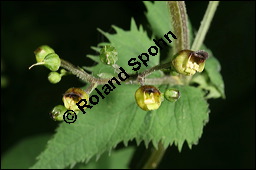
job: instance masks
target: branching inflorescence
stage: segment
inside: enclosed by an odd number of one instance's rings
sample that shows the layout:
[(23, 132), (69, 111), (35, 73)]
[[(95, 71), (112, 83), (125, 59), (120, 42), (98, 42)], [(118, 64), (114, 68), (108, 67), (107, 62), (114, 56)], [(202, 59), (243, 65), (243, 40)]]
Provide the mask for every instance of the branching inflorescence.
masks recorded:
[[(113, 42), (108, 38), (111, 42), (94, 48), (100, 54), (94, 59), (101, 64), (92, 68), (91, 74), (82, 69), (59, 57), (51, 47), (44, 45), (35, 50), (35, 54), (37, 63), (28, 68), (39, 65), (44, 65), (51, 71), (47, 79), (54, 84), (60, 82), (62, 77), (68, 75), (74, 75), (86, 83), (86, 89), (76, 88), (69, 88), (64, 94), (62, 98), (64, 105), (59, 105), (54, 107), (50, 114), (51, 118), (56, 121), (65, 121), (66, 123), (74, 123), (77, 117), (76, 112), (81, 110), (84, 115), (86, 107), (90, 109), (99, 103), (100, 99), (104, 99), (113, 91), (121, 86), (125, 85), (124, 89), (129, 89), (129, 93), (134, 91), (134, 104), (140, 108), (133, 113), (141, 112), (142, 116), (138, 123), (134, 127), (141, 123), (145, 123), (133, 132), (133, 134), (140, 134), (138, 141), (143, 140), (148, 144), (151, 140), (154, 146), (158, 145), (158, 150), (154, 148), (143, 168), (156, 168), (164, 153), (167, 146), (174, 143), (180, 151), (185, 140), (188, 142), (189, 147), (196, 143), (202, 134), (202, 129), (208, 119), (208, 109), (203, 90), (207, 90), (215, 92), (219, 90), (219, 95), (224, 96), (224, 86), (218, 69), (217, 71), (205, 65), (209, 53), (212, 57), (207, 62), (215, 60), (210, 51), (203, 46), (203, 41), (217, 6), (219, 2), (210, 2), (205, 15), (195, 39), (190, 47), (191, 30), (189, 30), (189, 24), (184, 1), (174, 1), (165, 3), (159, 10), (163, 16), (166, 16), (163, 11), (169, 12), (169, 18), (172, 26), (167, 29), (170, 30), (165, 34), (166, 29), (161, 30), (166, 24), (165, 19), (154, 31), (154, 36), (163, 37), (159, 39), (153, 39), (155, 45), (148, 48), (147, 52), (143, 52), (138, 56), (125, 56), (123, 50), (126, 46), (126, 44), (117, 50), (118, 44), (117, 37), (124, 37), (126, 32), (117, 31)], [(123, 124), (129, 116), (126, 111), (133, 103), (133, 98), (129, 98), (129, 102), (123, 110), (114, 110), (112, 115), (118, 116), (114, 121), (126, 126), (128, 124)], [(164, 47), (172, 47), (165, 58), (163, 64), (158, 64), (160, 61), (150, 62), (155, 57), (159, 58), (159, 53)], [(131, 30), (128, 35), (143, 35), (142, 30), (135, 28), (135, 24), (131, 24)], [(96, 73), (100, 67), (111, 68), (111, 74), (100, 72), (96, 77), (94, 71)], [(115, 105), (114, 100), (101, 103), (105, 107), (113, 108)], [(151, 8), (146, 15), (150, 16), (150, 11), (155, 13), (156, 8), (152, 8), (152, 4), (145, 2), (146, 6)], [(131, 136), (120, 138), (117, 141), (136, 139), (137, 140), (136, 136)], [(130, 57), (125, 65), (117, 59), (126, 58)], [(96, 108), (98, 115), (89, 114), (96, 117), (101, 113), (100, 107)], [(189, 86), (193, 83), (199, 83), (197, 88)], [(134, 115), (131, 116), (129, 127), (134, 121)], [(163, 127), (168, 127), (170, 128), (162, 134)], [(161, 129), (161, 134), (155, 135), (157, 130)], [(140, 86), (137, 90), (131, 85), (136, 85)], [(155, 24), (155, 20), (151, 20), (151, 26)], [(130, 66), (131, 70), (127, 71), (127, 65)], [(121, 116), (125, 121), (118, 121)], [(73, 122), (68, 117), (76, 118)], [(204, 70), (206, 66), (206, 71), (201, 74), (195, 74), (200, 73)], [(197, 105), (191, 104), (195, 101), (198, 101)], [(153, 129), (151, 133), (148, 128), (149, 126)], [(221, 84), (219, 89), (216, 83)], [(143, 126), (145, 130), (139, 131)], [(129, 126), (122, 129), (128, 130)], [(105, 115), (105, 109), (101, 115)], [(92, 121), (85, 118), (84, 121)], [(160, 120), (164, 122), (152, 122)], [(111, 128), (111, 136), (114, 136)], [(155, 72), (161, 74), (156, 76)], [(169, 126), (170, 122), (175, 123)], [(118, 56), (121, 52), (123, 56)], [(128, 54), (138, 54), (137, 53), (127, 53)], [(162, 103), (164, 100), (169, 102)], [(160, 91), (165, 88), (164, 92)], [(123, 98), (127, 97), (126, 93)], [(214, 65), (217, 67), (218, 63)], [(215, 73), (217, 76), (213, 77)], [(106, 140), (102, 138), (99, 140)]]
[[(48, 78), (51, 83), (57, 83), (62, 79), (60, 78), (68, 73), (75, 75), (82, 80), (89, 84), (88, 88), (84, 90), (77, 88), (71, 88), (66, 91), (63, 97), (64, 106), (68, 110), (77, 111), (81, 110), (85, 114), (84, 108), (90, 108), (99, 103), (99, 96), (103, 99), (105, 98), (104, 94), (107, 95), (116, 88), (117, 85), (121, 85), (121, 82), (128, 84), (136, 84), (143, 85), (135, 92), (135, 98), (139, 107), (144, 110), (155, 110), (159, 108), (165, 97), (168, 101), (175, 102), (179, 97), (179, 91), (174, 89), (167, 89), (164, 96), (158, 89), (151, 85), (157, 85), (170, 84), (168, 85), (182, 84), (182, 82), (178, 76), (166, 75), (159, 78), (146, 78), (153, 72), (164, 69), (169, 69), (169, 72), (174, 71), (179, 74), (187, 76), (193, 75), (197, 72), (201, 72), (203, 71), (208, 54), (204, 51), (200, 50), (201, 51), (182, 50), (177, 53), (170, 62), (158, 65), (136, 74), (130, 75), (121, 67), (116, 64), (118, 57), (118, 53), (114, 47), (109, 45), (102, 47), (99, 55), (101, 62), (107, 65), (111, 65), (118, 74), (116, 77), (108, 78), (98, 78), (88, 73), (84, 70), (62, 59), (55, 53), (53, 49), (45, 45), (38, 48), (35, 52), (36, 58), (38, 62), (30, 67), (30, 68), (36, 65), (44, 65), (52, 71)], [(128, 61), (128, 65), (133, 67), (132, 70), (136, 71), (140, 70), (141, 64), (148, 66), (147, 62), (149, 62), (150, 58), (149, 54), (153, 56), (157, 55), (158, 51), (168, 44), (162, 39), (156, 40), (154, 39), (156, 46), (152, 46), (148, 49), (148, 53), (143, 53), (138, 56), (138, 62), (136, 58), (132, 58)], [(55, 107), (52, 112), (52, 118), (55, 120), (63, 120), (65, 116), (62, 111), (57, 112)], [(175, 35), (170, 31), (163, 36), (167, 39), (170, 44), (173, 41), (168, 37), (169, 33), (175, 39), (177, 39)], [(93, 95), (89, 97), (90, 93), (94, 90), (99, 94), (97, 95)], [(66, 70), (61, 70), (61, 73), (56, 72), (60, 67), (62, 67)], [(103, 85), (101, 91), (96, 87), (99, 85)], [(60, 118), (59, 114), (63, 115), (63, 119)]]

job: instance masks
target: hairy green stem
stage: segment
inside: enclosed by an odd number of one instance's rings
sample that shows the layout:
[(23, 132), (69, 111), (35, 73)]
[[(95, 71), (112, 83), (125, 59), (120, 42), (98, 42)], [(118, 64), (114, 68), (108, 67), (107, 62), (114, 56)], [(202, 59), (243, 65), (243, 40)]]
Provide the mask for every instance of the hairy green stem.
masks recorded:
[(184, 1), (168, 1), (167, 5), (168, 5), (170, 13), (171, 19), (173, 26), (174, 30), (173, 32), (177, 37), (177, 39), (174, 44), (174, 48), (172, 54), (173, 55), (180, 51), (181, 50), (190, 48), (189, 31), (188, 26), (188, 22), (186, 9)]
[(167, 63), (158, 65), (153, 67), (149, 69), (144, 71), (145, 72), (140, 73), (139, 76), (144, 76), (145, 77), (156, 71), (163, 69), (170, 68), (171, 66), (170, 62)]
[(88, 89), (83, 90), (88, 94), (89, 94), (99, 85), (97, 83), (93, 83), (89, 85), (90, 86), (86, 88)]
[(174, 85), (181, 84), (179, 85), (183, 84), (178, 76), (163, 76), (165, 77), (157, 78), (149, 78), (145, 79), (143, 83), (137, 80), (129, 80), (125, 83), (128, 84), (136, 84), (143, 85), (141, 84), (154, 85)]
[(209, 27), (214, 15), (216, 10), (219, 3), (219, 1), (210, 1), (209, 3), (203, 19), (201, 22), (201, 24), (196, 36), (196, 37), (193, 43), (191, 50), (199, 50), (202, 45)]
[(146, 70), (138, 75), (137, 79), (139, 83), (143, 85), (145, 82), (145, 77), (156, 71), (163, 69), (170, 68), (171, 66), (170, 62), (164, 64), (160, 64), (151, 68)]
[(173, 32), (177, 37), (176, 41), (174, 42), (173, 47), (170, 54), (166, 58), (163, 62), (164, 63), (165, 63), (171, 60), (173, 56), (183, 49), (190, 49), (189, 29), (188, 26), (188, 19), (185, 5), (184, 1), (167, 1), (167, 5), (169, 10), (170, 17), (170, 21), (172, 24), (173, 30), (174, 28)]
[(85, 72), (83, 69), (76, 67), (72, 64), (62, 59), (61, 60), (61, 67), (65, 68), (67, 70), (78, 77), (79, 78), (84, 81), (89, 83), (106, 84), (109, 79), (107, 79), (97, 78)]

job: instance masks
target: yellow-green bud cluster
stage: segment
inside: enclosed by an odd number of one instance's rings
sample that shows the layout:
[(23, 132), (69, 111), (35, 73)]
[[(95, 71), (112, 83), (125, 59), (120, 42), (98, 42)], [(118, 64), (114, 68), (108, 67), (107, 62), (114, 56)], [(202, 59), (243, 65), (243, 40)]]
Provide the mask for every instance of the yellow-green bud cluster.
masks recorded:
[(48, 46), (44, 45), (42, 46), (41, 46), (34, 51), (36, 57), (37, 63), (36, 63), (29, 67), (30, 70), (33, 66), (40, 65), (44, 65), (49, 69), (52, 71), (57, 71), (59, 69), (61, 62), (60, 58), (59, 57), (54, 51), (53, 49)]

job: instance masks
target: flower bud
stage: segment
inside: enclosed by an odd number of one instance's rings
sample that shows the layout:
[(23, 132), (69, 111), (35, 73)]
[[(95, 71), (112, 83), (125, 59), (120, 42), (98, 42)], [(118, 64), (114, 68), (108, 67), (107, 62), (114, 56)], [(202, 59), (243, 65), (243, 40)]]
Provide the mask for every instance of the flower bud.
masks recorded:
[(59, 69), (61, 62), (59, 56), (55, 53), (50, 53), (52, 54), (48, 54), (43, 61), (45, 66), (52, 71), (57, 71)]
[(63, 96), (63, 98), (64, 106), (69, 110), (77, 111), (80, 110), (76, 104), (77, 103), (82, 99), (86, 99), (88, 105), (89, 101), (89, 95), (83, 90), (79, 88), (69, 88), (65, 93)]
[(205, 64), (205, 61), (208, 57), (208, 53), (204, 51), (200, 50), (201, 51), (182, 50), (176, 55), (172, 61), (172, 66), (174, 69), (176, 71), (181, 74), (188, 76), (193, 75), (197, 72), (202, 72), (204, 68)]
[(135, 93), (135, 98), (138, 106), (142, 109), (146, 111), (151, 110), (155, 110), (159, 108), (161, 104), (163, 98), (162, 97), (161, 93), (157, 88), (153, 86), (145, 85), (146, 86), (141, 86)]
[(48, 76), (48, 80), (52, 83), (55, 84), (59, 82), (60, 82), (61, 78), (61, 75), (57, 72), (50, 72)]
[(103, 47), (100, 51), (100, 58), (101, 62), (102, 62), (107, 65), (111, 65), (115, 64), (118, 59), (118, 53), (116, 49), (115, 48), (115, 47), (108, 45), (104, 46)]
[(54, 50), (48, 46), (47, 45), (43, 45), (39, 47), (34, 51), (34, 53), (36, 57), (37, 62), (42, 62), (47, 55), (51, 53), (54, 53)]
[(62, 105), (57, 105), (59, 106), (55, 106), (49, 114), (51, 118), (55, 121), (63, 121), (63, 117), (64, 113), (68, 110)]
[(61, 69), (60, 71), (60, 75), (63, 76), (70, 74), (64, 69)]
[(171, 88), (169, 89), (167, 89), (164, 94), (164, 96), (168, 101), (173, 102), (177, 101), (180, 97), (180, 93), (179, 90)]
[(29, 69), (30, 69), (35, 66), (38, 65), (44, 65), (49, 69), (52, 71), (57, 71), (59, 68), (61, 64), (61, 61), (59, 57), (56, 53), (51, 53), (46, 56), (45, 57), (43, 61), (36, 63), (30, 66)]

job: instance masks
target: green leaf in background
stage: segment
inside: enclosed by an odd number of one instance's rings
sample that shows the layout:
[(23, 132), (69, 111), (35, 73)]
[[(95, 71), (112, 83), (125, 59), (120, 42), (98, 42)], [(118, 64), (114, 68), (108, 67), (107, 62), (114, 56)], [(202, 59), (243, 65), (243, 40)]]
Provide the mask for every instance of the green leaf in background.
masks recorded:
[[(204, 45), (203, 44), (202, 49), (208, 52), (209, 56), (210, 57), (206, 60), (205, 71), (207, 75), (206, 77), (204, 74), (205, 79), (203, 83), (203, 81), (200, 81), (202, 88), (206, 89), (211, 91), (209, 92), (214, 94), (209, 94), (211, 97), (208, 96), (208, 98), (216, 98), (220, 97), (225, 98), (224, 83), (222, 76), (220, 72), (221, 71), (221, 67), (219, 61), (215, 58), (210, 49), (209, 49)], [(219, 94), (216, 93), (218, 92)], [(212, 95), (214, 96), (211, 96)]]
[(193, 78), (190, 83), (194, 83), (198, 84), (198, 88), (200, 88), (208, 91), (205, 97), (207, 99), (213, 98), (217, 98), (221, 97), (221, 94), (216, 88), (210, 81), (208, 76), (204, 71), (203, 73), (197, 74), (193, 76)]
[(120, 150), (115, 150), (111, 151), (111, 155), (109, 155), (106, 151), (100, 158), (100, 159), (94, 162), (94, 161), (89, 162), (88, 164), (82, 163), (79, 164), (74, 167), (74, 169), (126, 169), (130, 168), (128, 166), (133, 154), (135, 150), (135, 148), (133, 147), (128, 147)]
[(46, 135), (40, 134), (42, 135), (26, 138), (24, 139), (17, 144), (11, 149), (6, 152), (2, 157), (1, 155), (1, 169), (27, 169), (31, 166), (36, 162), (36, 158), (41, 151), (45, 148), (47, 142), (50, 138), (51, 135)]
[(143, 1), (147, 9), (147, 13), (145, 13), (146, 16), (148, 21), (149, 21), (151, 28), (153, 32), (157, 37), (161, 37), (169, 31), (173, 31), (171, 17), (170, 17), (166, 1), (155, 1), (154, 3), (147, 1)]
[(203, 44), (202, 49), (209, 53), (209, 57), (206, 61), (205, 69), (203, 73), (197, 74), (194, 76), (193, 77), (190, 83), (196, 83), (200, 86), (198, 87), (208, 91), (209, 92), (206, 96), (207, 99), (212, 98), (218, 98), (220, 97), (225, 98), (224, 85), (223, 79), (221, 74), (220, 73), (221, 67), (219, 61), (215, 58), (210, 50), (204, 45)]
[(186, 140), (190, 147), (197, 143), (202, 134), (203, 127), (208, 120), (208, 105), (203, 97), (203, 92), (199, 89), (187, 86), (178, 86), (181, 93), (181, 97), (177, 102), (173, 103), (165, 101), (159, 109), (155, 111), (143, 111), (135, 104), (134, 93), (138, 87), (133, 85), (120, 85), (104, 99), (100, 100), (99, 104), (94, 106), (91, 110), (87, 110), (85, 115), (80, 113), (76, 122), (72, 124), (62, 123), (53, 138), (48, 143), (47, 149), (39, 156), (39, 161), (31, 168), (65, 168), (69, 166), (73, 167), (76, 163), (86, 161), (95, 156), (98, 157), (106, 151), (110, 150), (122, 141), (126, 144), (135, 138), (138, 143), (144, 141), (146, 145), (151, 141), (156, 146), (161, 139), (165, 147), (173, 143), (181, 150), (183, 144)]

